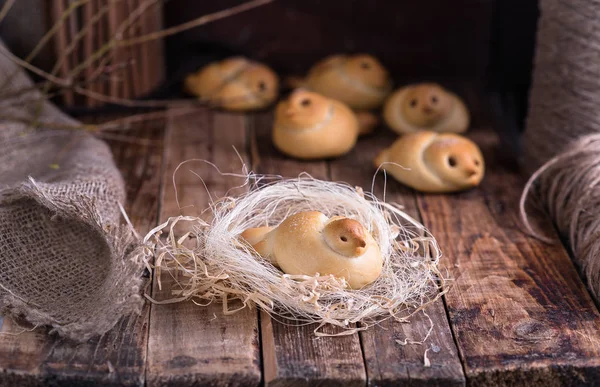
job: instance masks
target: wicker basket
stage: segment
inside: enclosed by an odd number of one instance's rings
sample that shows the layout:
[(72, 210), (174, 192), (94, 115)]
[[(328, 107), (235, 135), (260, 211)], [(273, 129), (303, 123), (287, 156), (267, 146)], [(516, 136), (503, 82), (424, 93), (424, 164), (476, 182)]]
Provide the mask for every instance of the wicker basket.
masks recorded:
[[(33, 64), (60, 77), (66, 77), (111, 40), (119, 30), (123, 31), (123, 40), (143, 35), (162, 29), (162, 2), (149, 0), (19, 0), (14, 4), (2, 25), (2, 36), (11, 50), (25, 59), (45, 35), (56, 27), (55, 32), (50, 34), (50, 39), (32, 60)], [(158, 39), (130, 46), (112, 48), (99, 60), (94, 61), (77, 75), (73, 77), (73, 81), (88, 90), (108, 97), (133, 98), (143, 96), (163, 82), (164, 76), (163, 39)], [(71, 90), (65, 90), (59, 95), (65, 105), (96, 106), (103, 104), (99, 99), (75, 93)]]

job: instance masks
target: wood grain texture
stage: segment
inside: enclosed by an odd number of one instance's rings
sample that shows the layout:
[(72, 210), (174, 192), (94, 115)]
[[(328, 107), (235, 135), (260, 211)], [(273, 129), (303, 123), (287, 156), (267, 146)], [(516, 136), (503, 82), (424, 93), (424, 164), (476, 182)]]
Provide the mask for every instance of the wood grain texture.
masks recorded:
[[(80, 345), (61, 339), (54, 335), (50, 336), (41, 328), (29, 331), (6, 318), (0, 330), (0, 386), (27, 386), (62, 385), (93, 386), (97, 385), (116, 386), (143, 386), (147, 348), (148, 318), (149, 308), (146, 304), (141, 315), (123, 318), (114, 329), (103, 335)], [(133, 130), (129, 134), (158, 141), (158, 146), (134, 146), (120, 142), (111, 142), (111, 147), (126, 184), (128, 199), (125, 207), (133, 224), (140, 233), (146, 231), (157, 222), (161, 164), (163, 152), (162, 145), (164, 123), (156, 121), (151, 125), (146, 124)]]
[[(100, 49), (109, 38), (109, 33), (108, 16), (106, 13), (99, 21), (97, 24), (97, 29), (94, 33), (96, 41), (95, 51)], [(107, 76), (100, 76), (96, 82), (95, 81), (96, 91), (101, 94), (110, 95), (109, 85), (108, 84), (109, 80)], [(100, 10), (105, 3), (101, 0), (90, 0), (95, 2), (96, 10)], [(93, 63), (94, 67), (99, 67), (102, 63), (102, 58)]]
[[(281, 387), (318, 386), (365, 386), (366, 375), (358, 335), (335, 337), (315, 337), (314, 332), (318, 325), (314, 324), (299, 326), (286, 325), (271, 318), (265, 313), (261, 313), (261, 327), (265, 385)], [(322, 327), (320, 331), (331, 334), (341, 332), (330, 327)]]
[[(498, 155), (503, 152), (495, 135), (488, 129), (469, 134), (481, 145), (486, 160), (487, 174), (479, 188), (455, 195), (418, 195), (418, 202), (425, 224), (437, 238), (445, 254), (448, 271), (455, 280), (452, 289), (446, 296), (450, 320), (464, 364), (469, 383), (473, 385), (581, 385), (599, 383), (600, 371), (600, 316), (566, 252), (560, 244), (546, 245), (522, 233), (517, 210), (519, 196), (523, 181), (516, 175), (508, 172), (498, 161)], [(551, 222), (540, 219), (547, 233), (553, 233)]]
[[(221, 304), (214, 303), (207, 307), (200, 307), (190, 301), (166, 305), (151, 305), (148, 365), (147, 374), (148, 386), (195, 386), (200, 385), (223, 386), (245, 386), (258, 385), (261, 380), (258, 317), (256, 309), (244, 309), (232, 315), (224, 315)], [(245, 158), (246, 137), (244, 116), (227, 114), (200, 109), (195, 114), (169, 119), (166, 159), (167, 167), (163, 174), (165, 187), (161, 211), (161, 221), (180, 214), (197, 216), (209, 203), (209, 198), (199, 177), (188, 171), (197, 173), (215, 197), (222, 196), (229, 188), (241, 184), (240, 180), (231, 180), (219, 174), (214, 168), (203, 162), (191, 162), (181, 169), (175, 180), (178, 190), (178, 197), (182, 210), (177, 206), (172, 181), (173, 170), (183, 161), (196, 158), (214, 162), (223, 172), (241, 172), (241, 163), (232, 146)], [(154, 280), (152, 296), (158, 300), (171, 298), (170, 286), (173, 280), (163, 273), (161, 291)], [(242, 305), (236, 304), (229, 307), (234, 308)]]
[[(57, 29), (55, 45), (55, 54), (58, 59), (64, 56), (66, 48), (68, 44), (68, 23), (66, 20), (61, 27)], [(66, 10), (66, 6), (62, 0), (53, 1), (51, 11), (53, 20), (59, 20)], [(63, 102), (68, 105), (72, 105), (74, 102), (74, 93), (70, 90), (65, 90), (63, 97)], [(67, 76), (69, 69), (69, 64), (68, 60), (64, 60), (61, 66), (59, 74), (63, 77)]]
[[(402, 323), (389, 319), (380, 324), (360, 333), (368, 378), (368, 386), (393, 386), (400, 385), (423, 386), (460, 386), (465, 384), (464, 374), (458, 353), (446, 315), (443, 300), (439, 299), (427, 308), (425, 314), (419, 313), (411, 318), (409, 323)], [(378, 153), (396, 139), (395, 135), (387, 128), (379, 128), (378, 132), (370, 136), (359, 139), (357, 147), (347, 155), (330, 163), (332, 180), (345, 182), (352, 185), (360, 186), (366, 191), (371, 191), (373, 176), (376, 170), (372, 161)], [(420, 220), (414, 191), (398, 184), (390, 177), (386, 187), (385, 198), (387, 202), (394, 202), (404, 206), (404, 211), (414, 218)], [(381, 172), (375, 181), (373, 192), (382, 200), (384, 196), (384, 178)], [(397, 341), (423, 341), (433, 324), (431, 335), (421, 344), (398, 345)], [(425, 368), (424, 357), (426, 349), (431, 366)]]
[[(278, 322), (262, 312), (261, 317), (261, 331), (265, 386), (364, 386), (366, 378), (365, 368), (358, 335), (335, 337), (327, 337), (317, 338), (314, 334), (317, 324), (302, 326), (293, 326), (294, 322)], [(329, 178), (327, 163), (323, 161), (305, 162), (294, 161), (278, 152), (271, 143), (271, 132), (273, 118), (271, 113), (258, 113), (249, 119), (253, 165), (253, 170), (258, 173), (278, 174), (287, 177), (296, 177), (304, 171), (316, 178), (323, 179)], [(329, 333), (338, 333), (327, 326), (322, 331)]]
[[(109, 39), (112, 39), (115, 35), (121, 23), (120, 14), (121, 2), (117, 3), (113, 3), (113, 5), (108, 8), (108, 33)], [(119, 77), (120, 71), (116, 70), (109, 75), (109, 84), (108, 86), (109, 90), (108, 95), (115, 97), (121, 97), (121, 89), (122, 83)], [(108, 53), (111, 58), (110, 66), (111, 65), (118, 69), (122, 66), (123, 60), (124, 48), (116, 46), (113, 46)]]
[[(143, 43), (139, 44), (140, 53), (141, 57), (139, 67), (140, 71), (141, 83), (142, 87), (139, 95), (144, 95), (150, 88), (151, 80), (149, 70), (151, 63), (152, 57), (149, 46), (150, 44), (148, 41)], [(151, 32), (148, 14), (146, 12), (140, 16), (140, 23), (139, 21), (140, 29), (140, 36), (145, 35)], [(135, 0), (136, 6), (140, 6), (142, 4), (142, 0)]]
[[(93, 41), (94, 37), (91, 33), (87, 33), (82, 40), (83, 47), (81, 51), (84, 58), (89, 58), (92, 54), (94, 52), (93, 47)], [(94, 3), (91, 1), (83, 5), (83, 10), (82, 19), (86, 20), (90, 20), (93, 16), (94, 12)], [(84, 81), (88, 86), (91, 91), (95, 91), (93, 85), (93, 84), (88, 83), (92, 76), (93, 72), (93, 66), (88, 66), (83, 72), (84, 77)], [(95, 106), (95, 101), (90, 97), (86, 95), (85, 100), (86, 106)]]

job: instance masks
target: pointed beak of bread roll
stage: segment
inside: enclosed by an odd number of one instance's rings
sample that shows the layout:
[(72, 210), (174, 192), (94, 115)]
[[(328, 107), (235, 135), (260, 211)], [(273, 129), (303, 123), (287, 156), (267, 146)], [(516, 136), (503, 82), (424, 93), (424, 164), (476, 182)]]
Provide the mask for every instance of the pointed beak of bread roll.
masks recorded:
[(478, 175), (481, 169), (473, 160), (468, 159), (468, 160), (461, 161), (464, 163), (463, 171), (465, 175), (468, 179), (470, 179)]
[(360, 223), (354, 220), (346, 218), (334, 220), (328, 223), (324, 230), (324, 236), (326, 241), (330, 248), (339, 254), (350, 258), (360, 256), (365, 253), (367, 246), (366, 231)]
[(476, 174), (477, 174), (478, 170), (477, 169), (473, 167), (470, 167), (465, 169), (465, 174), (466, 172), (467, 177), (470, 177)]
[(292, 108), (288, 108), (284, 113), (287, 118), (291, 118), (295, 115), (296, 111), (296, 110)]

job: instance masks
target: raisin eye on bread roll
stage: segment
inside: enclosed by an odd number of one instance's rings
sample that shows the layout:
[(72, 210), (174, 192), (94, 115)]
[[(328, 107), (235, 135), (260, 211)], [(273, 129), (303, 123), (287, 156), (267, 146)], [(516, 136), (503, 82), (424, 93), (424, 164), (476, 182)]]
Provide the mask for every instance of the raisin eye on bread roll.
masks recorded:
[(404, 87), (397, 90), (388, 98), (385, 104), (383, 113), (385, 122), (391, 129), (400, 134), (410, 133), (422, 130), (428, 130), (439, 132), (464, 133), (468, 128), (470, 119), (468, 110), (463, 101), (456, 95), (434, 83), (422, 83)]
[(356, 143), (359, 130), (358, 122), (354, 113), (344, 104), (336, 100), (330, 99), (319, 94), (301, 89), (297, 89), (290, 95), (288, 99), (280, 102), (276, 109), (274, 125), (272, 135), (274, 145), (283, 153), (299, 159), (322, 159), (340, 156), (350, 151)]
[(323, 95), (343, 102), (353, 109), (360, 110), (367, 110), (381, 107), (392, 88), (391, 79), (388, 72), (374, 56), (364, 54), (356, 55), (336, 55), (328, 57), (314, 65), (309, 72), (306, 79), (306, 87)]
[(481, 181), (484, 175), (484, 159), (478, 146), (468, 139), (460, 135), (451, 133), (439, 133), (428, 131), (422, 131), (401, 136), (389, 147), (381, 152), (374, 161), (375, 167), (383, 169), (400, 182), (419, 191), (434, 193), (441, 193), (461, 191), (477, 186)]
[(309, 71), (305, 79), (292, 77), (288, 83), (295, 87), (302, 87), (333, 99), (340, 101), (345, 104), (355, 112), (359, 121), (359, 135), (370, 134), (380, 123), (380, 116), (371, 111), (381, 107), (392, 89), (392, 82), (388, 72), (376, 58), (367, 54), (356, 54), (354, 55), (332, 55), (316, 63)]
[(209, 103), (214, 106), (233, 111), (250, 111), (264, 108), (270, 105), (277, 99), (279, 91), (279, 83), (278, 76), (268, 67), (263, 64), (255, 62), (243, 57), (232, 57), (222, 61), (212, 63), (204, 67), (197, 72), (186, 77), (184, 84), (186, 92), (195, 96), (201, 100)]

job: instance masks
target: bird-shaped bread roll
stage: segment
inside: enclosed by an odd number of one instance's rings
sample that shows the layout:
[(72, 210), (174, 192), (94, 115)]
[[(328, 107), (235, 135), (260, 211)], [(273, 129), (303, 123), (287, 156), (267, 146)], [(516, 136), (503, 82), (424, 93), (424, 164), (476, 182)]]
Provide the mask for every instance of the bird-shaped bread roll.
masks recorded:
[(388, 72), (375, 57), (365, 54), (358, 54), (354, 55), (335, 55), (327, 57), (316, 64), (310, 69), (305, 79), (293, 79), (294, 87), (303, 87), (344, 103), (356, 112), (359, 119), (360, 134), (366, 134), (372, 132), (379, 123), (379, 117), (369, 111), (381, 107), (392, 89), (392, 83)]
[(240, 235), (248, 243), (263, 257), (269, 260), (287, 274), (298, 275), (332, 275), (346, 279), (351, 289), (359, 289), (375, 281), (381, 273), (383, 261), (378, 244), (360, 222), (346, 217), (328, 217), (319, 211), (307, 211), (288, 216), (278, 227), (265, 227), (248, 229)]
[(466, 131), (469, 125), (469, 113), (463, 101), (456, 95), (444, 89), (440, 85), (433, 83), (422, 83), (404, 87), (394, 92), (387, 100), (384, 107), (384, 120), (391, 129), (400, 134), (409, 133), (424, 130), (429, 130), (439, 132), (448, 132), (461, 133)]
[(280, 102), (276, 109), (272, 136), (274, 144), (280, 151), (290, 156), (301, 159), (318, 159), (335, 157), (345, 154), (353, 148), (356, 142), (359, 130), (356, 116), (347, 106), (336, 100), (330, 99), (319, 94), (301, 89), (298, 89), (291, 93), (288, 99)]
[(374, 161), (376, 167), (381, 167), (400, 182), (417, 190), (432, 193), (456, 192), (477, 186), (483, 178), (484, 172), (484, 160), (480, 150), (477, 145), (468, 139), (460, 135), (452, 133), (440, 133), (428, 131), (421, 131), (402, 136), (389, 147), (381, 152)]
[(277, 75), (268, 67), (260, 63), (252, 61), (243, 57), (232, 57), (221, 61), (212, 63), (204, 67), (197, 72), (187, 76), (184, 82), (185, 91), (214, 106), (233, 111), (247, 111), (259, 109), (266, 107), (273, 103), (278, 96), (279, 88), (279, 81)]
[(362, 110), (367, 110), (381, 107), (391, 90), (391, 80), (387, 71), (375, 57), (365, 54), (355, 55), (336, 55), (328, 57), (314, 65), (310, 70), (305, 81), (306, 87), (323, 95), (343, 102), (353, 109)]

